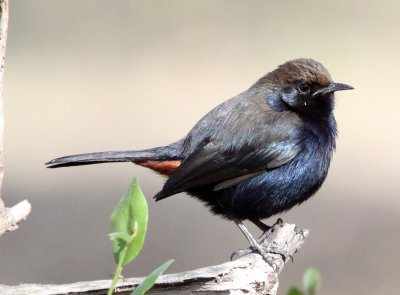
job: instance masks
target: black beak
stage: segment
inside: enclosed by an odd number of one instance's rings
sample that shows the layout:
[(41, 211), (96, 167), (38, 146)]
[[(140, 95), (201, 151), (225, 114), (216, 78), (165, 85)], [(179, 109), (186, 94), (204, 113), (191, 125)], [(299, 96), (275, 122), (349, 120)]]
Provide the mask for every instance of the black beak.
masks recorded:
[(313, 96), (324, 95), (335, 92), (335, 91), (348, 90), (355, 89), (351, 86), (346, 84), (338, 83), (333, 83), (328, 86), (324, 88), (320, 89), (313, 93)]

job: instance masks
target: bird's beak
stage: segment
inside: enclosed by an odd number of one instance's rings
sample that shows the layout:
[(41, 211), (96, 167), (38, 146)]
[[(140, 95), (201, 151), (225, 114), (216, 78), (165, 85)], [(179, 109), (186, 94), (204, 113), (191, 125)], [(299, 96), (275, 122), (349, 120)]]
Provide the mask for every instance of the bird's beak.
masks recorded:
[(313, 96), (324, 95), (335, 92), (335, 91), (348, 90), (355, 89), (351, 86), (346, 84), (340, 83), (333, 83), (328, 86), (324, 88), (320, 89), (313, 93)]

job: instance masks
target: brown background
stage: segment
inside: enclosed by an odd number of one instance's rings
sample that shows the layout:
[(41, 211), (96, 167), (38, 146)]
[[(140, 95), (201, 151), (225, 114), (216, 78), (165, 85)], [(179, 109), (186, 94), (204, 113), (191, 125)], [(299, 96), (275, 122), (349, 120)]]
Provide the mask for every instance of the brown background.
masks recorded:
[(43, 163), (57, 156), (82, 152), (141, 148), (166, 144), (183, 136), (200, 117), (217, 104), (249, 87), (256, 79), (285, 61), (296, 57), (311, 57), (320, 61), (328, 68), (336, 81), (353, 85), (357, 90), (337, 94), (336, 116), (340, 132), (336, 152), (327, 181), (316, 197), (282, 217), (286, 220), (313, 230), (304, 248), (284, 270), (280, 295), (292, 284), (300, 285), (302, 272), (309, 266), (316, 266), (323, 275), (323, 294), (395, 294), (398, 289), (400, 229), (399, 120), (400, 2), (394, 1), (176, 1), (71, 0), (67, 1), (35, 0), (12, 0), (7, 53), (5, 85), (5, 154), (6, 174), (3, 198), (9, 205), (27, 197), (33, 203), (33, 212), (19, 230), (0, 238), (0, 283), (14, 284), (22, 282), (59, 283), (106, 278), (113, 272), (114, 264), (107, 235), (110, 231), (109, 216), (113, 207), (126, 190), (132, 177), (138, 176), (150, 203), (149, 231), (144, 250), (134, 263), (125, 268), (125, 276), (144, 275), (167, 259), (176, 258), (170, 272), (181, 271), (226, 261), (233, 250), (246, 246), (246, 242), (234, 224), (213, 216), (198, 202), (182, 194), (155, 204), (150, 197), (161, 188), (163, 181), (158, 175), (127, 163), (54, 170), (45, 170)]

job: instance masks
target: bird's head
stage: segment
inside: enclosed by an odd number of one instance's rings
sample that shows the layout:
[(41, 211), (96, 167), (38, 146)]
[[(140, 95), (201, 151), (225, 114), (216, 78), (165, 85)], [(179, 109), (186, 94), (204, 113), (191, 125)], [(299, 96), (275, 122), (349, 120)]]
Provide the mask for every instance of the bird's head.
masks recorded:
[(261, 78), (254, 86), (267, 91), (267, 102), (274, 108), (278, 110), (292, 110), (304, 114), (322, 116), (329, 114), (333, 110), (334, 104), (334, 92), (336, 91), (353, 89), (353, 87), (345, 84), (333, 82), (329, 73), (325, 67), (320, 63), (311, 59), (302, 58), (289, 61), (279, 66), (278, 68)]

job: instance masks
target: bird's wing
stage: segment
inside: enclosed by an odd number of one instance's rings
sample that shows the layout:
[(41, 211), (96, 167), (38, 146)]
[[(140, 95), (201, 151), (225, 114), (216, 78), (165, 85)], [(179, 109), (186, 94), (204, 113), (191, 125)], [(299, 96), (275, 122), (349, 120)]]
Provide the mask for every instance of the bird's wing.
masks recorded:
[(196, 124), (185, 139), (182, 165), (169, 177), (161, 192), (155, 196), (156, 201), (174, 194), (203, 186), (207, 186), (214, 190), (219, 190), (239, 184), (267, 171), (278, 167), (290, 161), (298, 154), (304, 125), (301, 118), (293, 112), (287, 111), (279, 112), (272, 109), (265, 101), (265, 97), (251, 92), (245, 92), (218, 106), (208, 113)]
[(213, 189), (218, 190), (226, 188), (248, 180), (270, 169), (276, 168), (290, 161), (297, 155), (299, 148), (296, 140), (283, 140), (285, 141), (271, 143), (265, 146), (257, 146), (253, 147), (245, 145), (236, 150), (226, 150), (214, 142), (210, 142), (203, 145), (185, 159), (180, 167), (170, 177), (163, 188), (163, 190), (154, 197), (158, 200), (162, 199), (174, 194), (198, 187), (208, 185), (214, 186)]

